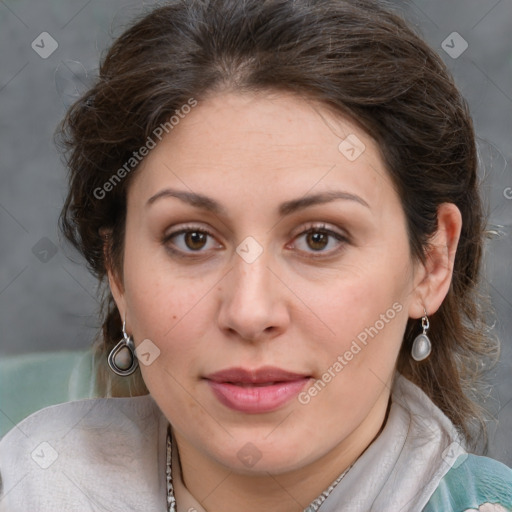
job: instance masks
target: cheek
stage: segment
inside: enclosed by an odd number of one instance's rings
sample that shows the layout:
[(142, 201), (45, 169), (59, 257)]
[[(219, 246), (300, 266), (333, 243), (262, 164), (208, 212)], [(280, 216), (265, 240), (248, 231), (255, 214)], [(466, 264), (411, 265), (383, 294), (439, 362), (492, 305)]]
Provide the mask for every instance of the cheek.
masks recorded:
[[(319, 286), (318, 295), (319, 299), (315, 305), (315, 309), (320, 312), (320, 316), (336, 335), (336, 337), (345, 339), (356, 337), (358, 333), (378, 322), (378, 327), (381, 327), (380, 318), (388, 312), (387, 317), (395, 318), (398, 309), (404, 309), (410, 285), (406, 270), (396, 273), (389, 271), (390, 266), (381, 271), (375, 264), (370, 264), (366, 269), (344, 275), (337, 283), (327, 289)], [(399, 303), (401, 307), (392, 308), (395, 303)], [(308, 296), (311, 297), (311, 289)]]
[[(389, 383), (393, 374), (407, 319), (406, 296), (397, 285), (399, 276), (388, 275), (387, 280), (375, 280), (373, 276), (359, 274), (357, 278), (347, 279), (325, 296), (322, 304), (316, 303), (321, 317), (335, 334), (330, 336), (322, 336), (321, 340), (310, 335), (310, 355), (316, 359), (317, 381), (300, 397), (306, 405), (302, 411), (306, 422), (313, 417), (323, 416), (326, 430), (338, 431), (340, 424), (355, 426), (363, 419)], [(314, 333), (312, 321), (308, 327), (310, 334)], [(404, 282), (404, 274), (400, 278)]]
[[(373, 258), (366, 261), (360, 258), (358, 265), (353, 267), (328, 288), (320, 286), (314, 295), (318, 298), (314, 306), (323, 322), (331, 332), (331, 336), (323, 336), (323, 346), (318, 348), (317, 354), (322, 353), (321, 362), (325, 371), (339, 361), (338, 356), (342, 356), (342, 373), (357, 381), (368, 377), (370, 368), (384, 379), (392, 372), (401, 343), (406, 325), (411, 278), (407, 259), (403, 257), (392, 265), (383, 253), (381, 259)], [(310, 289), (309, 298), (313, 295)], [(335, 366), (340, 371), (340, 365)]]
[(161, 272), (155, 267), (138, 265), (131, 268), (129, 258), (125, 264), (130, 273), (126, 288), (128, 314), (130, 316), (136, 347), (147, 338), (158, 348), (159, 356), (148, 365), (140, 364), (140, 370), (147, 388), (168, 418), (172, 418), (173, 424), (180, 425), (180, 418), (184, 416), (183, 411), (187, 411), (186, 417), (202, 424), (208, 423), (205, 411), (199, 406), (195, 397), (197, 393), (197, 362), (201, 357), (202, 350), (201, 341), (205, 336), (206, 323), (201, 323), (201, 319), (209, 318), (205, 309), (207, 301), (201, 300), (210, 288), (200, 283), (182, 283)]
[(201, 337), (202, 325), (199, 319), (208, 317), (205, 309), (208, 302), (205, 298), (211, 289), (211, 285), (203, 279), (185, 280), (173, 271), (171, 264), (160, 254), (164, 251), (147, 251), (133, 244), (133, 250), (129, 250), (127, 243), (124, 265), (125, 286), (127, 313), (127, 321), (133, 334), (136, 345), (148, 338), (160, 349), (159, 364), (140, 368), (145, 378), (153, 373), (168, 370), (172, 373), (182, 373), (190, 367), (179, 363), (188, 357), (192, 358)]

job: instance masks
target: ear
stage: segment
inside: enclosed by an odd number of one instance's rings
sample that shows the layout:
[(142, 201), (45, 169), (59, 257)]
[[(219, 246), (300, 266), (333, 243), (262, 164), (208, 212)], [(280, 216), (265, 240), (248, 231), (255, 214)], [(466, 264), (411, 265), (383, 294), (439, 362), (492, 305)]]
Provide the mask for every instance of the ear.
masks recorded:
[(409, 316), (413, 318), (421, 318), (424, 314), (424, 308), (428, 314), (432, 314), (438, 310), (449, 290), (452, 278), (455, 256), (462, 226), (462, 218), (459, 210), (453, 203), (444, 203), (439, 206), (437, 213), (438, 223), (438, 229), (431, 238), (426, 253), (426, 260), (424, 264), (418, 264), (415, 274), (415, 287), (413, 291), (414, 296), (409, 309)]
[(112, 233), (112, 228), (100, 228), (99, 232), (103, 240), (103, 250), (105, 266), (109, 282), (109, 286), (115, 302), (119, 311), (121, 318), (124, 319), (126, 310), (124, 288), (121, 279), (114, 270), (112, 264), (111, 255)]

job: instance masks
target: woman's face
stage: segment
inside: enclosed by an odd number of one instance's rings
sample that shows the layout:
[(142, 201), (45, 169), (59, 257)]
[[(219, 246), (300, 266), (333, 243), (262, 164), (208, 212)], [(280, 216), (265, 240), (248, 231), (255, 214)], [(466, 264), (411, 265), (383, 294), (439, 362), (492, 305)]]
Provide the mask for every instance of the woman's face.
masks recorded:
[(358, 455), (378, 433), (385, 416), (395, 364), (408, 316), (418, 316), (419, 301), (416, 285), (418, 277), (410, 255), (404, 214), (374, 141), (353, 123), (330, 115), (323, 107), (290, 94), (224, 94), (200, 102), (147, 154), (129, 188), (122, 288), (111, 281), (116, 301), (137, 346), (142, 374), (150, 393), (173, 426), (181, 448), (237, 472), (276, 473), (297, 469), (335, 453)]

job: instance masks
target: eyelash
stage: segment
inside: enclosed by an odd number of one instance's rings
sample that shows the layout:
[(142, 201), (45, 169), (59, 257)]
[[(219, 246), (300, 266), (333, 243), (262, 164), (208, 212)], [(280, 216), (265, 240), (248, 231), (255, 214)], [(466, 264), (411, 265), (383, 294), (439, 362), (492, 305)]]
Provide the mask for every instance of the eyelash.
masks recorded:
[[(201, 233), (215, 239), (215, 236), (208, 230), (201, 227), (190, 225), (182, 226), (179, 230), (170, 233), (164, 236), (162, 242), (171, 253), (178, 256), (186, 258), (202, 257), (205, 251), (200, 250), (194, 251), (193, 250), (187, 251), (173, 248), (168, 244), (175, 237), (192, 232)], [(350, 242), (349, 237), (338, 232), (331, 230), (324, 224), (313, 224), (305, 227), (298, 235), (293, 237), (293, 241), (312, 233), (321, 233), (335, 239), (343, 245)], [(339, 248), (325, 252), (324, 250), (311, 252), (315, 255), (303, 256), (306, 258), (312, 258), (317, 259), (322, 258), (331, 257), (338, 253), (344, 247)]]

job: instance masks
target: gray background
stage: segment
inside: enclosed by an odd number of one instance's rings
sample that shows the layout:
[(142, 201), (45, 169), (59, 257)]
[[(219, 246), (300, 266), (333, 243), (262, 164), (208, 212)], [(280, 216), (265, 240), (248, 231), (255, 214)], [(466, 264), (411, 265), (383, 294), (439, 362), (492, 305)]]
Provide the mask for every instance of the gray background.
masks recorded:
[[(134, 1), (67, 0), (2, 0), (0, 4), (0, 118), (1, 141), (0, 162), (0, 356), (30, 352), (87, 348), (98, 326), (95, 282), (77, 255), (61, 245), (57, 230), (57, 218), (66, 193), (65, 170), (52, 141), (52, 135), (68, 104), (82, 91), (95, 73), (100, 55), (109, 43), (144, 6)], [(489, 242), (486, 252), (485, 279), (489, 286), (496, 314), (495, 331), (503, 341), (501, 364), (490, 374), (495, 393), (486, 404), (494, 411), (499, 423), (490, 424), (489, 455), (512, 465), (511, 435), (512, 431), (512, 264), (512, 176), (510, 165), (512, 158), (512, 0), (418, 0), (394, 2), (446, 62), (470, 105), (477, 130), (482, 167), (482, 185), (489, 212), (489, 225), (501, 235)], [(30, 45), (43, 32), (49, 32), (59, 47), (46, 59), (41, 58)], [(457, 59), (447, 54), (445, 39), (454, 52), (462, 48), (458, 40), (448, 37), (454, 32), (459, 33), (469, 46)]]

